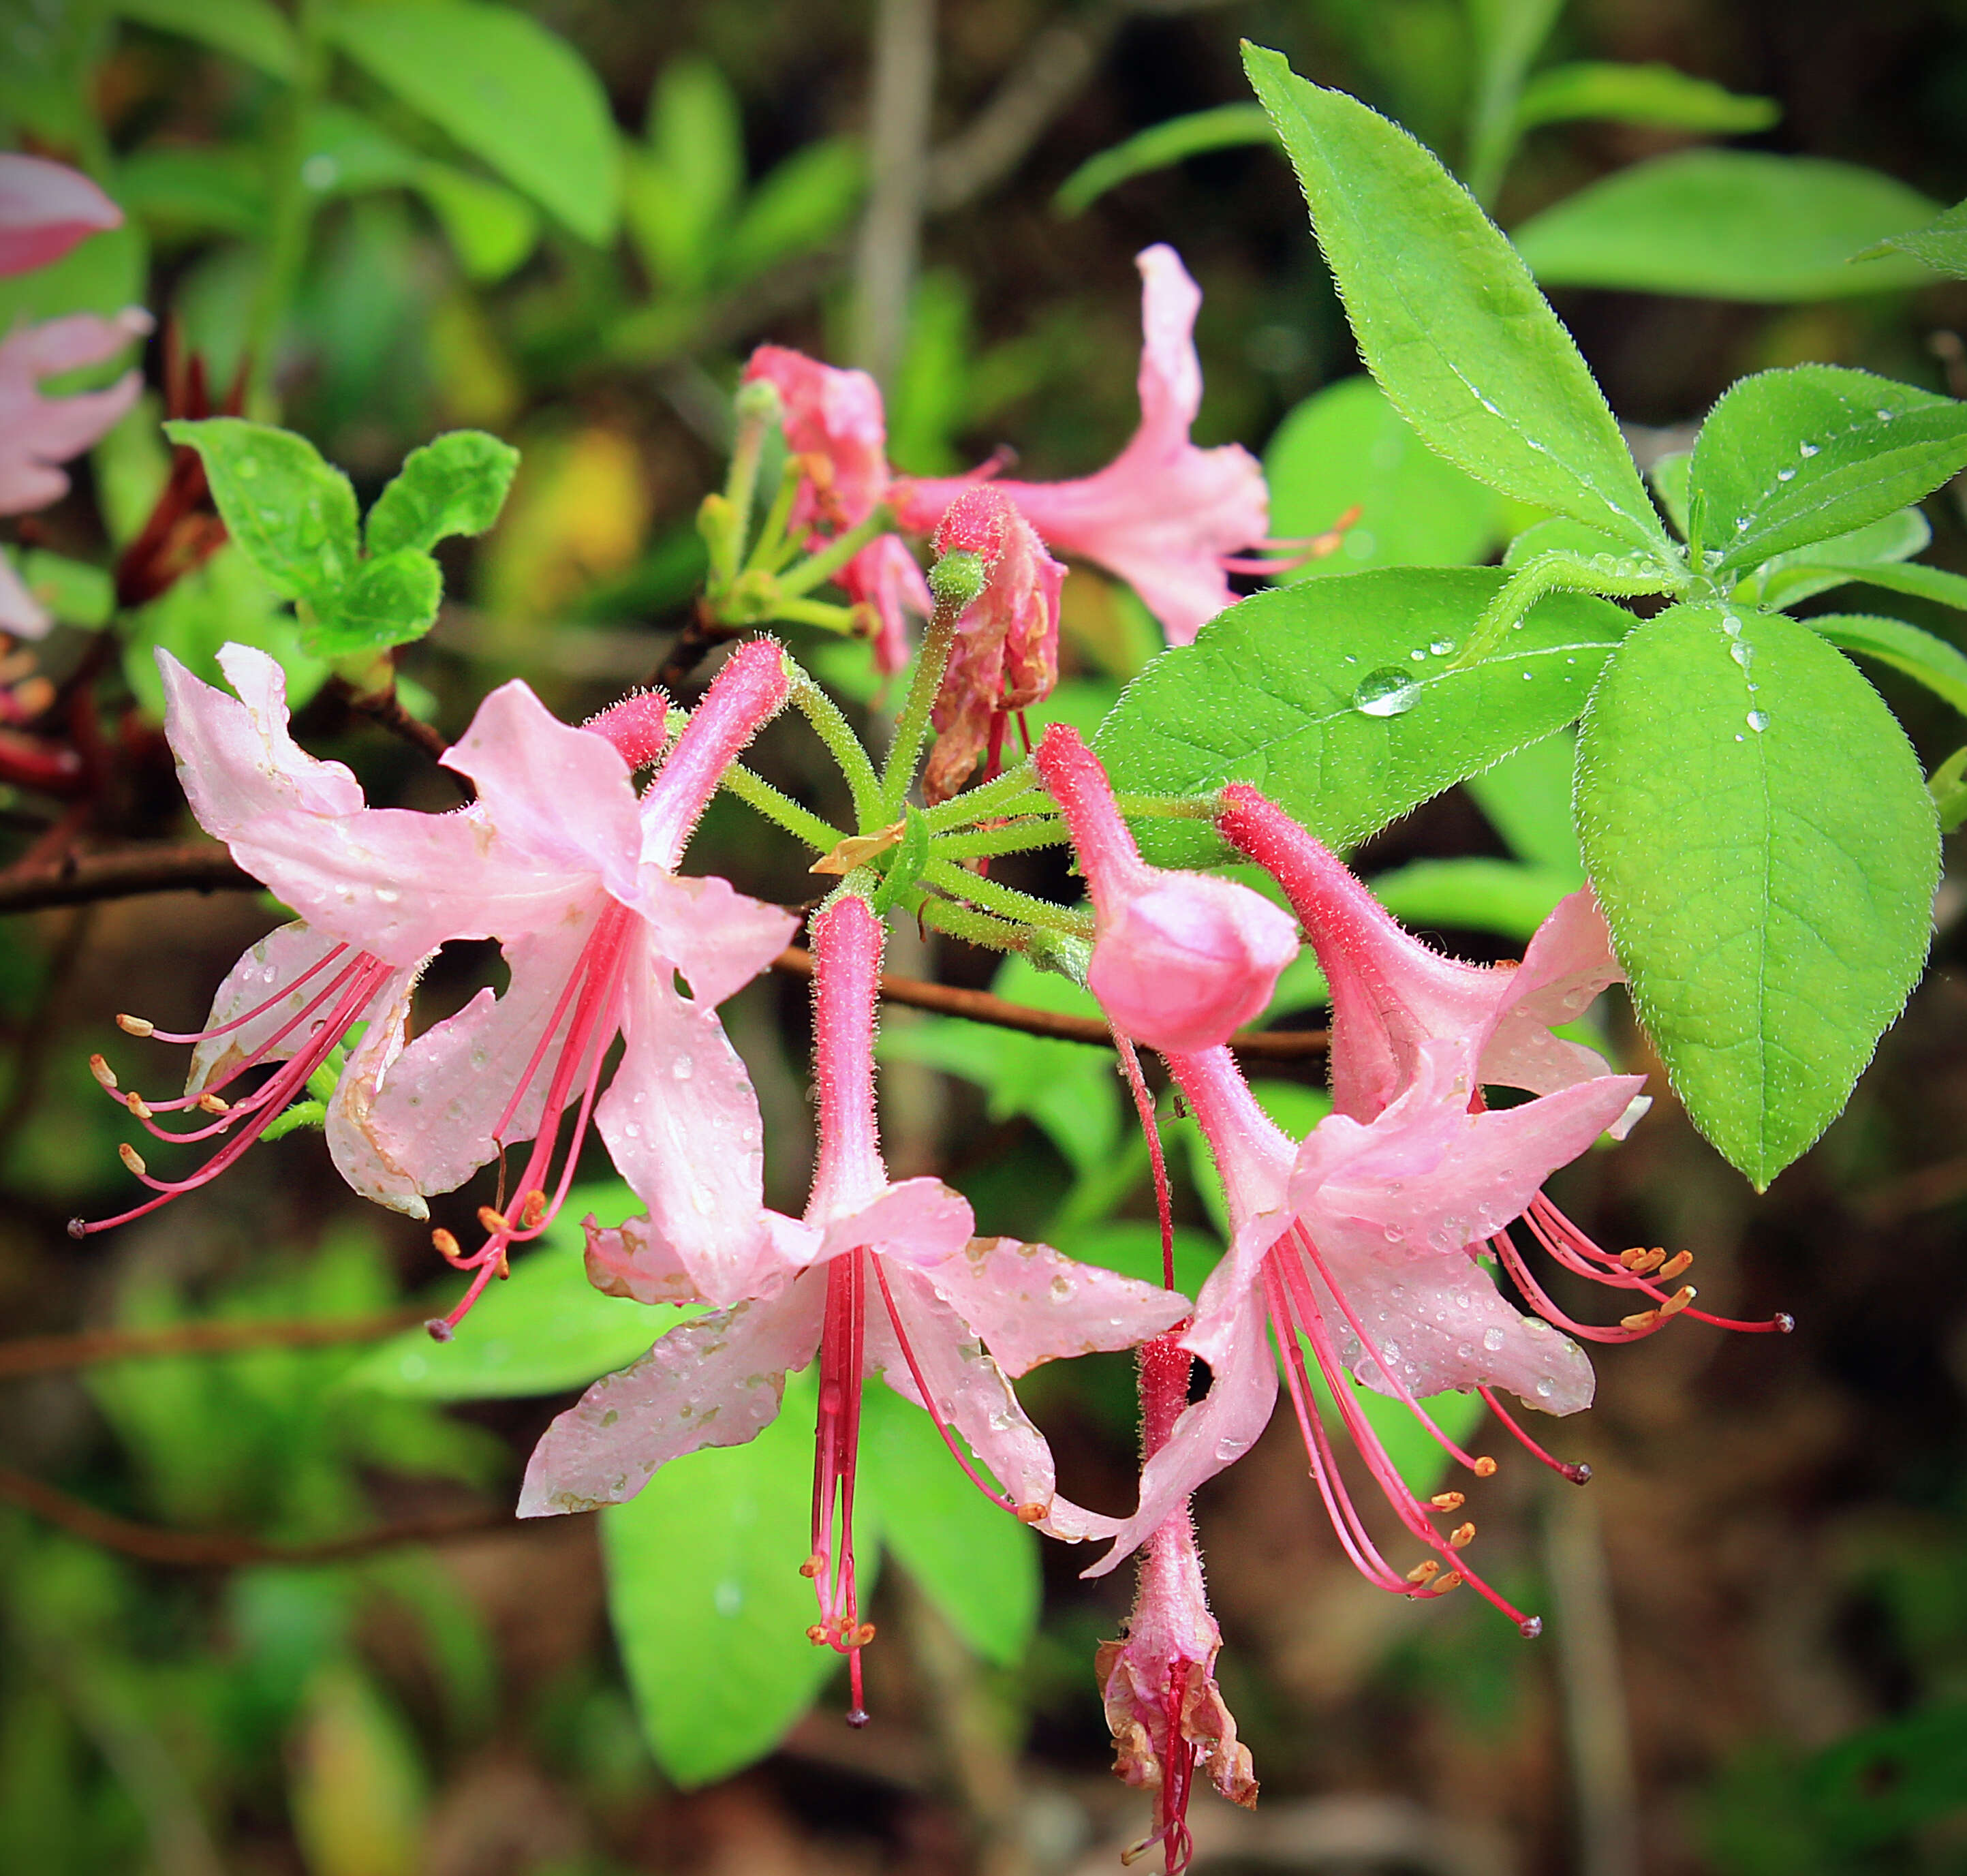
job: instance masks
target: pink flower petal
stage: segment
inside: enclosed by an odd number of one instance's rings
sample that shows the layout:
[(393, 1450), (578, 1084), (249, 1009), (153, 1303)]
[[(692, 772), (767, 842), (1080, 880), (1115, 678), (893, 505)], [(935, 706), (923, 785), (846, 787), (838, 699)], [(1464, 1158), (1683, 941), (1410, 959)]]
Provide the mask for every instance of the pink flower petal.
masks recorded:
[(961, 1251), (974, 1229), (974, 1216), (967, 1200), (938, 1179), (922, 1176), (887, 1186), (864, 1206), (824, 1219), (819, 1215), (824, 1206), (809, 1208), (808, 1222), (823, 1228), (820, 1258), (830, 1259), (861, 1246), (893, 1260), (932, 1270)]
[(398, 972), (370, 1004), (367, 1030), (350, 1055), (327, 1107), (324, 1131), (331, 1161), (357, 1194), (418, 1221), (426, 1220), (429, 1213), (422, 1195), (427, 1190), (446, 1189), (425, 1187), (411, 1169), (380, 1149), (370, 1118), (377, 1091), (402, 1050), (417, 975), (414, 969)]
[(923, 1266), (922, 1274), (986, 1346), (1005, 1373), (1013, 1379), (1048, 1360), (1092, 1352), (1129, 1348), (1177, 1323), (1189, 1313), (1188, 1300), (1172, 1292), (1066, 1257), (1049, 1246), (1001, 1237), (971, 1238), (956, 1254)]
[(765, 970), (790, 942), (799, 923), (797, 916), (738, 893), (722, 877), (678, 875), (649, 862), (641, 868), (633, 904), (648, 923), (653, 952), (680, 972), (690, 986), (693, 1001), (706, 1008), (717, 1006)]
[(52, 264), (89, 234), (121, 225), (123, 212), (90, 179), (75, 170), (50, 160), (14, 153), (0, 154), (0, 277), (12, 276)]
[(505, 841), (544, 868), (595, 873), (617, 898), (631, 903), (635, 897), (641, 844), (639, 807), (626, 762), (606, 738), (567, 724), (551, 715), (524, 681), (514, 679), (492, 692), (480, 704), (467, 732), (443, 758), (444, 763), (473, 779), (480, 805)]
[(186, 797), (201, 825), (218, 839), (228, 842), (244, 823), (263, 814), (286, 810), (325, 816), (354, 813), (364, 807), (362, 789), (350, 771), (341, 763), (318, 761), (300, 748), (289, 734), (284, 672), (264, 652), (229, 644), (218, 654), (221, 667), (239, 695), (236, 699), (195, 678), (168, 651), (159, 647), (156, 657), (166, 700), (165, 725)]
[(5, 553), (0, 553), (0, 630), (20, 639), (37, 640), (45, 636), (53, 626), (53, 619), (34, 597)]
[(674, 1248), (654, 1231), (646, 1218), (630, 1218), (617, 1227), (600, 1227), (591, 1215), (585, 1220), (586, 1272), (590, 1282), (602, 1293), (649, 1304), (687, 1304), (704, 1301)]
[[(194, 1097), (226, 1079), (247, 1059), (285, 1061), (305, 1039), (303, 1028), (269, 1048), (270, 1040), (328, 987), (337, 965), (314, 969), (339, 942), (298, 920), (274, 929), (247, 949), (224, 979), (214, 996), (205, 1028), (225, 1031), (194, 1044), (184, 1092)], [(234, 1027), (224, 1027), (273, 998), (273, 1007)], [(281, 997), (280, 987), (305, 979)]]
[(771, 1301), (748, 1301), (670, 1329), (638, 1362), (592, 1385), (577, 1405), (554, 1419), (531, 1457), (516, 1509), (521, 1518), (586, 1510), (635, 1496), (660, 1466), (689, 1451), (745, 1443), (777, 1415), (788, 1371), (809, 1365), (818, 1347), (825, 1296), (825, 1282), (816, 1278), (796, 1282)]
[(0, 338), (0, 515), (29, 512), (57, 501), (67, 491), (68, 477), (57, 466), (95, 442), (120, 420), (141, 392), (141, 375), (134, 370), (105, 390), (53, 399), (40, 395), (39, 380), (112, 357), (151, 326), (149, 315), (133, 308), (111, 319), (78, 313), (23, 328)]

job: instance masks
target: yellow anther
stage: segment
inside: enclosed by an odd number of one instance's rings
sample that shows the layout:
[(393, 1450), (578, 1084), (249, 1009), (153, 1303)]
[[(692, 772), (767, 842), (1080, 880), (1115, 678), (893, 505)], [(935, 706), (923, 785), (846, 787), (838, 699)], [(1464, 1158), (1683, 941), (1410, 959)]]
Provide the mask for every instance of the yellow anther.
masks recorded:
[(461, 1247), (453, 1233), (444, 1227), (436, 1227), (431, 1233), (433, 1245), (440, 1254), (449, 1261), (456, 1262), (462, 1257)]
[(92, 1075), (102, 1087), (110, 1092), (116, 1092), (118, 1087), (118, 1078), (100, 1053), (91, 1056), (89, 1064)]
[(808, 1627), (806, 1632), (808, 1640), (816, 1647), (828, 1645), (830, 1638), (824, 1625), (816, 1623)]
[(1418, 1586), (1426, 1584), (1439, 1572), (1441, 1566), (1436, 1560), (1430, 1558), (1415, 1565), (1406, 1575), (1406, 1580), (1409, 1583)]
[(1694, 1300), (1697, 1292), (1694, 1286), (1684, 1285), (1671, 1296), (1659, 1306), (1658, 1314), (1662, 1318), (1675, 1315), (1684, 1309)]
[(815, 1551), (799, 1567), (799, 1574), (809, 1580), (816, 1577), (825, 1567), (825, 1560), (822, 1554)]
[(1477, 1477), (1485, 1479), (1494, 1476), (1497, 1469), (1497, 1461), (1491, 1456), (1480, 1456), (1474, 1460), (1472, 1469)]
[(1465, 1522), (1458, 1526), (1449, 1535), (1447, 1541), (1450, 1548), (1457, 1550), (1465, 1548), (1473, 1540), (1476, 1534), (1476, 1525), (1471, 1522)]
[(1442, 1512), (1451, 1512), (1460, 1509), (1465, 1502), (1465, 1495), (1458, 1491), (1448, 1490), (1435, 1495), (1429, 1502), (1434, 1509)]
[(146, 1163), (134, 1147), (128, 1143), (121, 1143), (118, 1147), (119, 1156), (128, 1169), (140, 1177), (146, 1176), (147, 1171)]
[(149, 1020), (134, 1015), (119, 1013), (115, 1018), (118, 1026), (127, 1033), (137, 1037), (147, 1037), (154, 1033), (154, 1024)]
[(137, 1092), (132, 1089), (125, 1093), (123, 1097), (124, 1105), (133, 1116), (141, 1121), (147, 1121), (153, 1118), (153, 1111)]
[(1459, 1572), (1450, 1571), (1431, 1587), (1437, 1595), (1444, 1595), (1460, 1587), (1464, 1580)]
[(1651, 1329), (1659, 1319), (1660, 1312), (1656, 1309), (1649, 1309), (1622, 1317), (1620, 1326), (1626, 1331), (1636, 1333)]
[(1628, 1270), (1640, 1274), (1645, 1274), (1657, 1268), (1664, 1260), (1665, 1254), (1662, 1248), (1646, 1249), (1635, 1247), (1621, 1253), (1619, 1261)]
[(547, 1195), (544, 1190), (536, 1189), (524, 1194), (520, 1210), (520, 1218), (523, 1228), (529, 1231), (537, 1229), (544, 1218), (547, 1202)]
[(489, 1234), (510, 1234), (514, 1227), (508, 1218), (490, 1206), (482, 1206), (478, 1209), (477, 1218), (481, 1228)]
[(1657, 1273), (1661, 1280), (1669, 1281), (1679, 1277), (1691, 1264), (1693, 1256), (1691, 1252), (1683, 1250), (1668, 1260), (1661, 1266)]
[(877, 1631), (876, 1625), (871, 1622), (864, 1622), (844, 1638), (848, 1646), (854, 1648), (864, 1648), (871, 1644), (876, 1638)]
[(215, 1093), (205, 1092), (198, 1096), (195, 1105), (204, 1112), (215, 1116), (223, 1116), (231, 1111), (231, 1105)]
[(1022, 1523), (1033, 1525), (1042, 1520), (1047, 1514), (1048, 1506), (1028, 1502), (1018, 1505), (1014, 1508), (1015, 1516)]

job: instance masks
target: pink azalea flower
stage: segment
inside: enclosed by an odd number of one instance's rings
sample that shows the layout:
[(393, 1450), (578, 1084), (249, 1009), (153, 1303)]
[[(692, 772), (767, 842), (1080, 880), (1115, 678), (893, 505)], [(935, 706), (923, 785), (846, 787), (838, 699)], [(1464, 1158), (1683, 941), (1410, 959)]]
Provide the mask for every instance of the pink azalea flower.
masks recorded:
[[(509, 1215), (484, 1209), (485, 1244), (467, 1258), (447, 1231), (437, 1241), (475, 1280), (440, 1328), (447, 1331), (503, 1263), (506, 1247), (535, 1237), (558, 1208), (591, 1119), (651, 1213), (665, 1220), (699, 1290), (719, 1300), (741, 1293), (777, 1250), (771, 1234), (724, 1202), (761, 1164), (754, 1097), (714, 1008), (768, 964), (795, 928), (792, 916), (738, 895), (723, 880), (676, 873), (683, 846), (727, 765), (787, 694), (782, 653), (758, 640), (733, 654), (639, 801), (629, 777), (661, 746), (662, 699), (633, 698), (583, 729), (558, 723), (518, 681), (493, 692), (445, 761), (475, 781), (477, 801), (450, 815), (367, 809), (345, 769), (310, 763), (288, 740), (276, 666), (231, 647), (226, 669), (257, 683), (236, 704), (166, 661), (170, 733), (195, 813), (302, 917), (243, 959), (221, 991), (210, 1029), (193, 1037), (192, 1088), (182, 1107), (248, 1066), (292, 1052), (283, 1069), (194, 1139), (245, 1124), (211, 1163), (182, 1182), (144, 1178), (160, 1195), (131, 1217), (221, 1171), (366, 1014), (370, 1026), (338, 1081), (329, 1143), (339, 1170), (364, 1195), (414, 1216), (513, 1143), (532, 1140)], [(512, 979), (405, 1046), (409, 992), (425, 961), (450, 939), (501, 939)], [(618, 1033), (625, 1049), (605, 1095), (602, 1065)], [(573, 1127), (557, 1178), (551, 1169), (569, 1111)]]
[[(1184, 1500), (1148, 1538), (1125, 1640), (1101, 1643), (1096, 1657), (1096, 1673), (1116, 1750), (1116, 1772), (1126, 1783), (1156, 1792), (1156, 1828), (1122, 1858), (1130, 1864), (1158, 1842), (1169, 1876), (1178, 1876), (1190, 1866), (1193, 1846), (1186, 1819), (1194, 1776), (1199, 1770), (1231, 1802), (1254, 1806), (1258, 1791), (1250, 1754), (1238, 1741), (1236, 1726), (1214, 1680), (1213, 1669), (1223, 1639), (1207, 1601), (1190, 1511)], [(1139, 1354), (1144, 1457), (1150, 1458), (1164, 1445), (1187, 1399), (1193, 1360), (1171, 1334), (1145, 1344)], [(1151, 1134), (1158, 1195), (1165, 1198), (1164, 1172)], [(1170, 1244), (1163, 1211), (1164, 1257)]]
[[(1263, 1114), (1226, 1049), (1170, 1056), (1169, 1065), (1210, 1144), (1225, 1186), (1232, 1230), (1229, 1251), (1205, 1286), (1183, 1346), (1209, 1364), (1213, 1384), (1145, 1466), (1139, 1506), (1094, 1574), (1112, 1568), (1208, 1478), (1247, 1450), (1266, 1425), (1277, 1396), (1277, 1365), (1264, 1328), (1276, 1339), (1314, 1478), (1347, 1554), (1371, 1582), (1400, 1594), (1437, 1595), (1465, 1580), (1532, 1632), (1536, 1626), (1500, 1597), (1461, 1557), (1474, 1526), (1442, 1532), (1435, 1515), (1461, 1509), (1458, 1492), (1423, 1503), (1404, 1483), (1352, 1392), (1352, 1379), (1406, 1404), (1452, 1456), (1481, 1477), (1494, 1473), (1494, 1460), (1472, 1457), (1440, 1431), (1420, 1401), (1447, 1389), (1509, 1389), (1551, 1413), (1571, 1413), (1589, 1404), (1594, 1377), (1581, 1350), (1539, 1318), (1523, 1316), (1504, 1299), (1476, 1258), (1503, 1240), (1550, 1170), (1581, 1153), (1626, 1109), (1641, 1078), (1602, 1075), (1503, 1111), (1471, 1111), (1463, 1056), (1454, 1044), (1429, 1042), (1419, 1050), (1413, 1084), (1370, 1124), (1335, 1113), (1296, 1144)], [(1304, 1362), (1306, 1341), (1332, 1400), (1378, 1483), (1409, 1531), (1437, 1554), (1404, 1575), (1388, 1564), (1367, 1532), (1341, 1478)]]
[(91, 234), (119, 226), (123, 219), (121, 211), (92, 180), (76, 170), (56, 162), (15, 153), (0, 153), (0, 277), (13, 276), (52, 264)]
[[(974, 1237), (969, 1205), (935, 1179), (890, 1181), (879, 1151), (874, 1083), (874, 1014), (883, 934), (867, 904), (850, 894), (815, 920), (816, 1078), (820, 1129), (817, 1171), (800, 1233), (804, 1248), (743, 1301), (668, 1331), (637, 1364), (597, 1383), (550, 1428), (531, 1460), (518, 1508), (523, 1517), (581, 1509), (631, 1498), (661, 1465), (686, 1451), (745, 1442), (779, 1412), (788, 1371), (819, 1362), (812, 1561), (821, 1619), (809, 1634), (854, 1660), (855, 1714), (861, 1713), (858, 1652), (874, 1632), (861, 1619), (854, 1582), (853, 1505), (862, 1381), (873, 1374), (932, 1415), (958, 1462), (989, 1496), (1053, 1535), (1077, 1539), (1109, 1533), (1115, 1525), (1057, 1496), (1049, 1449), (1018, 1404), (1009, 1380), (1057, 1357), (1126, 1347), (1179, 1318), (1186, 1303), (1167, 1292), (1065, 1259), (1048, 1247)], [(590, 1229), (589, 1266), (605, 1289), (651, 1300), (684, 1300), (692, 1279), (661, 1223), (642, 1219), (612, 1231)], [(1000, 1485), (979, 1479), (955, 1437), (958, 1433)], [(764, 1209), (755, 1179), (743, 1197), (755, 1215)]]
[[(792, 526), (809, 529), (825, 524), (832, 532), (843, 532), (861, 522), (889, 493), (883, 405), (878, 386), (867, 372), (829, 367), (787, 348), (768, 345), (757, 348), (747, 364), (744, 379), (768, 380), (779, 390), (783, 409), (783, 426), (789, 448), (806, 459), (807, 477), (793, 512)], [(872, 606), (880, 622), (875, 652), (879, 668), (889, 674), (904, 668), (909, 656), (906, 615), (928, 618), (933, 603), (921, 569), (904, 544), (894, 535), (882, 535), (852, 558), (835, 578), (852, 601)]]
[[(1549, 1094), (1607, 1073), (1607, 1065), (1594, 1050), (1554, 1034), (1552, 1027), (1578, 1016), (1607, 985), (1625, 982), (1603, 917), (1588, 886), (1561, 901), (1533, 936), (1520, 965), (1474, 965), (1445, 957), (1410, 935), (1327, 849), (1252, 788), (1234, 784), (1223, 791), (1220, 830), (1278, 879), (1315, 949), (1332, 991), (1331, 1068), (1335, 1105), (1340, 1114), (1370, 1121), (1413, 1085), (1423, 1050), (1453, 1046), (1471, 1105), (1479, 1107), (1484, 1084)], [(1600, 1342), (1625, 1341), (1657, 1331), (1674, 1312), (1737, 1331), (1786, 1332), (1794, 1324), (1787, 1315), (1751, 1324), (1688, 1308), (1696, 1292), (1687, 1285), (1671, 1293), (1663, 1288), (1688, 1268), (1691, 1255), (1635, 1248), (1617, 1257), (1604, 1251), (1539, 1191), (1524, 1217), (1533, 1238), (1569, 1270), (1620, 1291), (1639, 1291), (1652, 1305), (1610, 1328), (1580, 1323), (1557, 1308), (1504, 1233), (1493, 1247), (1538, 1314), (1571, 1334)], [(1621, 1139), (1650, 1105), (1642, 1096), (1607, 1130)]]
[[(1268, 497), (1260, 464), (1238, 445), (1202, 450), (1191, 443), (1189, 433), (1200, 408), (1203, 379), (1191, 334), (1202, 295), (1172, 248), (1157, 244), (1136, 257), (1143, 280), (1143, 352), (1138, 378), (1142, 420), (1132, 438), (1111, 464), (1091, 477), (1052, 484), (998, 480), (1049, 548), (1106, 568), (1129, 584), (1161, 623), (1171, 644), (1191, 642), (1201, 626), (1235, 600), (1226, 572), (1266, 566), (1236, 560), (1242, 551), (1267, 545)], [(899, 481), (890, 493), (904, 529), (926, 532), (974, 477)]]
[(952, 650), (932, 713), (938, 739), (924, 773), (923, 797), (932, 806), (952, 797), (967, 783), (979, 757), (988, 749), (994, 771), (1008, 714), (1024, 710), (1049, 695), (1057, 681), (1059, 600), (1065, 569), (1047, 554), (1042, 542), (1006, 493), (986, 484), (964, 490), (948, 508), (935, 535), (936, 555), (967, 552), (982, 561), (987, 571), (984, 590), (958, 619)]
[(1095, 907), (1095, 936), (1088, 984), (1110, 1020), (1129, 1037), (1164, 1051), (1194, 1052), (1221, 1043), (1266, 1006), (1281, 971), (1297, 955), (1297, 932), (1290, 917), (1245, 886), (1207, 875), (1155, 868), (1142, 859), (1097, 758), (1070, 726), (1049, 725), (1036, 756), (1040, 775), (1065, 814)]

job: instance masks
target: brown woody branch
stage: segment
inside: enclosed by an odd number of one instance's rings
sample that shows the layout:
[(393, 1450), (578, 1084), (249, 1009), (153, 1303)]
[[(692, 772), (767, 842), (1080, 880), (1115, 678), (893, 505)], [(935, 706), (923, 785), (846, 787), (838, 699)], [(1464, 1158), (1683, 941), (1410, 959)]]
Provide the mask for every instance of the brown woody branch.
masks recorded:
[(425, 1320), (428, 1308), (411, 1305), (369, 1317), (338, 1320), (273, 1320), (192, 1322), (151, 1330), (106, 1330), (41, 1336), (0, 1343), (0, 1380), (111, 1362), (270, 1347), (302, 1348), (377, 1340)]
[(13, 1503), (87, 1541), (150, 1563), (181, 1567), (226, 1568), (268, 1563), (304, 1563), (336, 1561), (408, 1543), (441, 1541), (512, 1527), (512, 1513), (477, 1509), (431, 1515), (373, 1530), (309, 1543), (273, 1544), (242, 1535), (186, 1532), (142, 1523), (109, 1513), (26, 1473), (0, 1466), (0, 1501)]
[[(0, 875), (0, 914), (105, 898), (176, 890), (255, 889), (260, 883), (236, 866), (220, 847), (186, 845), (72, 856), (57, 867)], [(1109, 1046), (1111, 1038), (1103, 1022), (1018, 1004), (984, 991), (944, 985), (894, 974), (883, 975), (880, 992), (890, 1001), (1042, 1037)], [(1323, 1030), (1243, 1031), (1231, 1040), (1232, 1050), (1246, 1059), (1300, 1060), (1324, 1053), (1328, 1040)], [(810, 953), (794, 946), (781, 953), (773, 968), (786, 974), (810, 978), (812, 966)]]

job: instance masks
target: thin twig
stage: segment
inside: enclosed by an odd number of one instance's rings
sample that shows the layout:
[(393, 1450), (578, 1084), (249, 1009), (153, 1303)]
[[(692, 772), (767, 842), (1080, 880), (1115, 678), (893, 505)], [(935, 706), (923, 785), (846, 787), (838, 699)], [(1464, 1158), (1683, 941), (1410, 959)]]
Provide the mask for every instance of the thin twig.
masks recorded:
[[(386, 691), (358, 694), (350, 686), (341, 687), (350, 708), (440, 764), (453, 746), (441, 731), (413, 716), (405, 708), (393, 687)], [(447, 766), (443, 771), (467, 802), (476, 800), (475, 790), (469, 778)]]
[(235, 865), (224, 847), (201, 843), (173, 845), (139, 846), (101, 853), (66, 855), (59, 865), (0, 872), (0, 915), (105, 899), (175, 891), (258, 890), (261, 883)]
[(273, 1319), (183, 1323), (157, 1329), (95, 1331), (47, 1335), (0, 1342), (0, 1380), (118, 1361), (271, 1347), (300, 1348), (377, 1340), (426, 1319), (428, 1307), (413, 1305), (372, 1316), (339, 1320)]
[(874, 30), (874, 67), (868, 138), (871, 186), (854, 256), (854, 359), (887, 389), (902, 355), (919, 252), (927, 173), (929, 132), (935, 76), (935, 0), (877, 0)]
[(512, 1514), (480, 1509), (434, 1515), (343, 1537), (299, 1544), (270, 1543), (241, 1535), (192, 1532), (141, 1523), (113, 1515), (26, 1473), (0, 1465), (0, 1501), (11, 1502), (91, 1543), (149, 1562), (180, 1567), (229, 1568), (260, 1564), (317, 1562), (350, 1557), (405, 1544), (442, 1541), (512, 1527)]
[[(1111, 1048), (1111, 1033), (1105, 1021), (1022, 1004), (984, 992), (884, 973), (879, 980), (881, 995), (890, 1001), (1042, 1037)], [(1323, 1030), (1239, 1032), (1229, 1040), (1232, 1049), (1246, 1058), (1274, 1060), (1305, 1059), (1326, 1052), (1328, 1033)], [(814, 969), (811, 952), (791, 946), (774, 959), (772, 968), (783, 973), (809, 978)]]
[(715, 618), (704, 600), (699, 598), (690, 619), (649, 681), (651, 686), (674, 697), (709, 652), (735, 635), (734, 630)]

